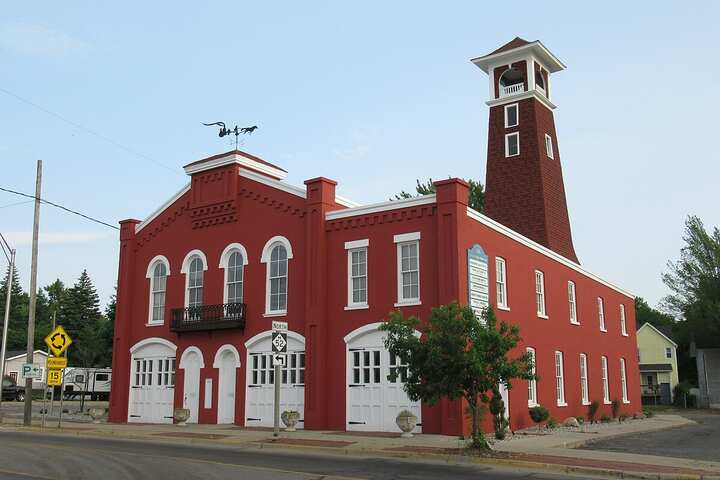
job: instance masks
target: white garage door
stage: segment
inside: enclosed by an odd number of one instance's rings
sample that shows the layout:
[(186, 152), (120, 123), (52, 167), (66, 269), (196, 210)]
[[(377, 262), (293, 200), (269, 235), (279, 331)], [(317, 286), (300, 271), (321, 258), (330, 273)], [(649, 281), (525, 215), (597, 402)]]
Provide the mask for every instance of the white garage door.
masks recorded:
[[(421, 413), (420, 402), (411, 402), (403, 388), (403, 384), (406, 379), (407, 371), (406, 365), (401, 364), (400, 359), (389, 353), (383, 346), (383, 335), (376, 330), (356, 336), (348, 341), (347, 374), (348, 381), (347, 390), (347, 429), (361, 431), (378, 431), (401, 432), (394, 421), (401, 410), (411, 410), (418, 418), (418, 423), (421, 423)], [(399, 374), (394, 381), (389, 380), (388, 376), (393, 373)], [(419, 433), (422, 427), (418, 426), (413, 432)]]
[(134, 352), (132, 358), (131, 385), (129, 403), (129, 422), (154, 423), (173, 423), (173, 408), (176, 360), (174, 352), (166, 346), (161, 344), (149, 344)]
[[(246, 392), (245, 426), (270, 427), (274, 426), (274, 367), (272, 360), (269, 332), (267, 337), (256, 343), (248, 350)], [(298, 428), (303, 428), (304, 414), (305, 353), (304, 348), (304, 342), (288, 336), (288, 351), (286, 364), (281, 370), (281, 391), (280, 412), (287, 410), (294, 410), (300, 413)]]

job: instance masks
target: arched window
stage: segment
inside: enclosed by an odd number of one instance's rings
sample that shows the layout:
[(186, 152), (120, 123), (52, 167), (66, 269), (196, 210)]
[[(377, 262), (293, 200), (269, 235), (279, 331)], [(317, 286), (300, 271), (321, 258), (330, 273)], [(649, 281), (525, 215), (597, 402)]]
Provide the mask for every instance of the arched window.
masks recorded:
[(287, 311), (288, 285), (288, 260), (293, 258), (293, 254), (291, 245), (287, 238), (281, 236), (277, 236), (270, 239), (265, 245), (261, 258), (261, 262), (266, 264), (266, 308), (265, 315), (284, 315)]
[(187, 307), (196, 307), (202, 305), (203, 291), (203, 279), (204, 267), (202, 259), (198, 256), (194, 256), (190, 262), (187, 277)]
[(167, 285), (167, 277), (170, 272), (169, 263), (166, 257), (159, 255), (152, 259), (149, 264), (146, 276), (150, 281), (149, 290), (149, 300), (148, 325), (158, 325), (164, 323), (165, 307), (165, 301)]
[(232, 243), (226, 247), (221, 255), (219, 267), (225, 270), (224, 283), (223, 303), (230, 304), (243, 302), (244, 279), (244, 268), (248, 263), (248, 258), (246, 249), (239, 243)]

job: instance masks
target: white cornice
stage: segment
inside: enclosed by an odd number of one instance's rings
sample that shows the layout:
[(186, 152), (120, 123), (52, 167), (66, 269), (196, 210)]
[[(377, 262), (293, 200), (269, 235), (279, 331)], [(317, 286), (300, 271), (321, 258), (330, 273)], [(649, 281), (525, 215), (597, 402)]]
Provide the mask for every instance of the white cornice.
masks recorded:
[(357, 207), (334, 211), (326, 214), (326, 220), (332, 220), (354, 216), (362, 215), (417, 206), (427, 204), (431, 204), (436, 202), (436, 194), (431, 194), (412, 198), (385, 202)]
[(468, 217), (528, 247), (565, 266), (570, 268), (583, 275), (608, 287), (634, 300), (636, 296), (604, 280), (592, 273), (584, 269), (578, 264), (569, 260), (561, 255), (539, 244), (515, 231), (468, 207), (467, 212)]
[(512, 103), (521, 100), (529, 98), (535, 98), (552, 111), (557, 107), (549, 99), (536, 90), (532, 90), (512, 95), (487, 101), (486, 104), (491, 107), (508, 103)]
[(336, 195), (335, 200), (338, 204), (351, 208), (363, 206), (361, 204), (353, 201), (340, 196)]
[(517, 57), (522, 54), (533, 53), (539, 57), (543, 63), (547, 63), (547, 68), (553, 73), (565, 69), (566, 65), (553, 54), (539, 41), (535, 41), (516, 48), (477, 58), (471, 59), (471, 62), (487, 73), (490, 71), (491, 66), (499, 64), (509, 63), (508, 59)]
[(302, 198), (306, 198), (306, 193), (305, 189), (271, 178), (253, 171), (241, 168), (239, 171), (239, 175), (252, 180), (294, 195)]
[(146, 226), (166, 209), (176, 201), (183, 195), (190, 190), (190, 183), (188, 183), (167, 201), (157, 209), (144, 220), (140, 223), (136, 225), (135, 230), (136, 233)]
[(278, 179), (284, 179), (288, 173), (280, 169), (254, 160), (236, 153), (229, 153), (231, 154), (211, 160), (188, 165), (184, 169), (185, 173), (189, 175), (199, 172), (235, 163), (236, 164), (247, 167), (266, 174)]

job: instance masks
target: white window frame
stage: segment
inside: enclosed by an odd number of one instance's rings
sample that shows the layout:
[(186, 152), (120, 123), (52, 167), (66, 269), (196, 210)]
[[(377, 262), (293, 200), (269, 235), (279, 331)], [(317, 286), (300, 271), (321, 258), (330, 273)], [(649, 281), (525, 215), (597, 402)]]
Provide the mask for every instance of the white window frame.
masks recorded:
[[(394, 242), (396, 246), (397, 276), (397, 301), (394, 306), (398, 307), (402, 306), (421, 305), (420, 258), (420, 246), (421, 232), (412, 232), (404, 234), (394, 235)], [(417, 260), (418, 290), (418, 296), (405, 298), (403, 295), (402, 268), (402, 247), (408, 245), (416, 244)]]
[(601, 356), (601, 373), (602, 377), (603, 397), (603, 404), (609, 404), (611, 403), (610, 399), (609, 382), (608, 362), (606, 356)]
[(671, 359), (673, 358), (672, 351), (673, 350), (672, 347), (665, 347), (665, 358), (667, 359)]
[(580, 371), (581, 393), (581, 399), (583, 405), (590, 405), (589, 392), (587, 360), (587, 355), (584, 353), (580, 353)]
[(620, 320), (621, 332), (622, 336), (628, 336), (626, 320), (625, 304), (620, 304)]
[(537, 315), (539, 318), (548, 319), (547, 311), (546, 306), (545, 287), (544, 276), (544, 272), (539, 270), (535, 270), (535, 294)]
[[(293, 257), (292, 247), (290, 241), (285, 236), (274, 236), (266, 242), (261, 255), (261, 263), (265, 263), (266, 267), (265, 298), (265, 310), (264, 317), (268, 317), (283, 316), (287, 315), (287, 308), (289, 304), (290, 279), (289, 274), (290, 261)], [(286, 308), (278, 310), (271, 310), (271, 280), (270, 276), (271, 266), (271, 257), (273, 249), (280, 245), (286, 249), (287, 259), (286, 284)]]
[[(520, 154), (519, 132), (514, 132), (505, 135), (505, 157), (507, 158), (517, 156)], [(517, 152), (513, 154), (510, 154), (509, 143), (509, 138), (511, 137), (513, 136), (517, 137)]]
[[(528, 407), (533, 407), (539, 405), (537, 397), (537, 380), (533, 379), (528, 381)], [(532, 374), (535, 375), (537, 366), (536, 361), (536, 354), (535, 349), (531, 347), (527, 347), (526, 352), (530, 354), (532, 358), (533, 362), (533, 367), (531, 371)]]
[(495, 257), (496, 271), (496, 305), (498, 309), (509, 311), (508, 301), (507, 278), (507, 267), (506, 260), (501, 257)]
[(189, 270), (191, 262), (194, 258), (199, 257), (203, 266), (203, 290), (204, 288), (204, 273), (208, 268), (208, 263), (205, 254), (200, 250), (196, 249), (191, 251), (185, 256), (181, 269), (181, 273), (185, 275), (184, 300), (184, 307), (189, 308)]
[(570, 323), (576, 325), (580, 325), (577, 314), (577, 305), (576, 286), (573, 281), (568, 281), (568, 297), (569, 307)]
[[(519, 125), (519, 104), (517, 103), (509, 104), (504, 106), (504, 124), (505, 128), (515, 127)], [(508, 114), (508, 110), (514, 106), (515, 110), (516, 123), (510, 125), (508, 119), (509, 118)]]
[(605, 320), (604, 307), (604, 299), (601, 297), (597, 297), (598, 316), (599, 326), (601, 332), (607, 332)]
[(165, 303), (167, 300), (167, 282), (170, 275), (170, 264), (167, 258), (162, 255), (157, 255), (149, 262), (146, 274), (146, 276), (149, 280), (149, 303), (148, 320), (145, 326), (156, 326), (164, 324), (165, 314), (165, 309), (163, 309), (163, 319), (159, 322), (153, 320), (154, 300), (154, 290), (155, 288), (154, 271), (158, 264), (164, 264), (166, 270), (165, 281)]
[(621, 377), (622, 395), (622, 401), (625, 405), (630, 403), (628, 396), (627, 380), (626, 373), (626, 363), (624, 358), (620, 358), (620, 373)]
[(567, 406), (565, 395), (564, 378), (564, 369), (563, 352), (559, 351), (555, 351), (555, 367), (556, 389), (556, 402), (557, 406), (562, 407)]
[(552, 137), (549, 134), (545, 134), (545, 140), (546, 154), (548, 158), (553, 159), (554, 159), (554, 154)]
[(223, 291), (223, 303), (227, 304), (229, 299), (228, 294), (228, 283), (229, 261), (232, 254), (237, 252), (242, 256), (242, 263), (243, 277), (241, 290), (242, 292), (241, 296), (244, 302), (245, 272), (245, 267), (248, 265), (249, 261), (246, 249), (241, 243), (232, 243), (226, 247), (222, 253), (220, 258), (219, 267), (224, 270)]
[[(360, 240), (345, 242), (345, 248), (347, 252), (347, 304), (345, 310), (365, 309), (369, 308), (369, 285), (368, 256), (369, 238)], [(352, 274), (352, 259), (353, 253), (365, 251), (365, 290), (366, 290), (364, 302), (353, 302), (353, 278), (360, 278), (363, 276), (353, 277)]]

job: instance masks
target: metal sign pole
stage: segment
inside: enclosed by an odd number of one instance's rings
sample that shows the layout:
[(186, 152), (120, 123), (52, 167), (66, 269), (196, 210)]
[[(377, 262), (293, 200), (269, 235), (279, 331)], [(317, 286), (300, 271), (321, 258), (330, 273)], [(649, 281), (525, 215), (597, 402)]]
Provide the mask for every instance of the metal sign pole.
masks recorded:
[[(61, 369), (61, 373), (62, 377), (60, 388), (60, 409), (58, 421), (58, 429), (60, 429), (62, 425), (63, 404), (64, 394), (64, 369)], [(68, 349), (65, 349), (64, 355), (67, 359), (68, 353)]]
[(273, 436), (278, 438), (279, 434), (280, 408), (280, 404), (281, 368), (279, 363), (274, 364), (274, 429)]

